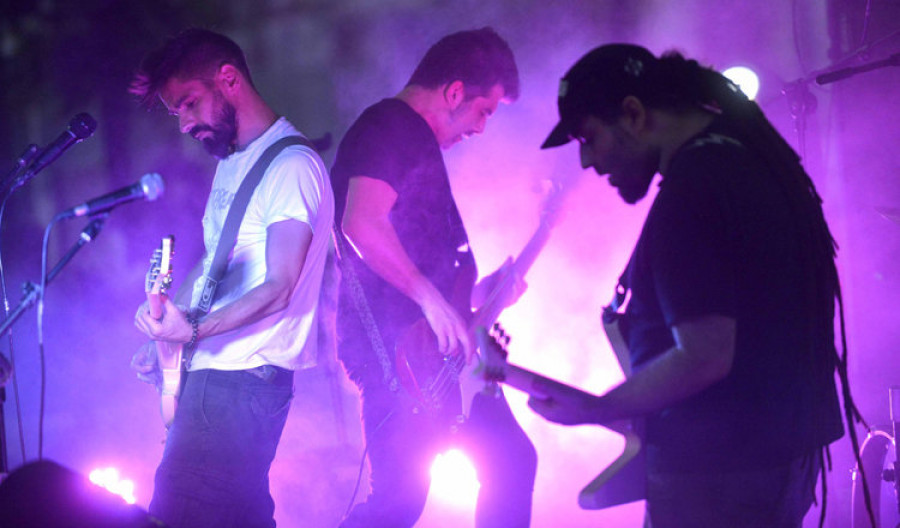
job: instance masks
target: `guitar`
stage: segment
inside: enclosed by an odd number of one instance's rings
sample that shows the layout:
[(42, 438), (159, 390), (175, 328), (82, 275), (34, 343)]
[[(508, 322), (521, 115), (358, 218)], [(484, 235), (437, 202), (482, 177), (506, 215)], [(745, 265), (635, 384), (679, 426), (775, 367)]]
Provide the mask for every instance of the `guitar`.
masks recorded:
[[(168, 295), (168, 291), (172, 283), (172, 261), (174, 254), (174, 236), (170, 235), (163, 238), (160, 247), (155, 250), (151, 257), (151, 264), (146, 276), (145, 287), (150, 315), (156, 319), (161, 319), (163, 315), (163, 307)], [(156, 352), (158, 364), (162, 374), (162, 381), (160, 388), (162, 418), (167, 428), (171, 425), (177, 405), (177, 400), (181, 379), (181, 369), (182, 345), (163, 341), (154, 341), (153, 346)]]
[[(445, 356), (437, 348), (436, 337), (426, 319), (420, 317), (397, 341), (395, 352), (395, 364), (399, 380), (416, 402), (416, 407), (436, 417), (455, 423), (461, 423), (469, 413), (473, 397), (485, 388), (485, 381), (474, 374), (478, 361), (467, 363), (464, 354)], [(572, 186), (567, 183), (553, 181), (543, 207), (538, 227), (510, 267), (509, 272), (501, 278), (478, 310), (474, 312), (467, 326), (470, 342), (475, 343), (475, 328), (490, 326), (509, 303), (517, 277), (524, 277), (548, 241), (565, 193)], [(457, 385), (462, 390), (461, 402), (455, 398)], [(470, 304), (467, 297), (463, 303), (453, 303), (454, 306)], [(469, 278), (463, 277), (460, 282), (465, 282)]]
[[(578, 497), (579, 506), (583, 509), (593, 510), (602, 509), (643, 499), (645, 498), (645, 463), (641, 436), (638, 428), (630, 421), (623, 421), (604, 426), (624, 436), (625, 443), (622, 453), (581, 490)], [(494, 334), (490, 334), (482, 327), (476, 330), (476, 338), (482, 361), (479, 370), (486, 380), (501, 382), (542, 400), (547, 397), (540, 387), (553, 387), (558, 390), (588, 394), (584, 391), (525, 369), (507, 362), (507, 351)], [(508, 342), (508, 338), (502, 335), (501, 339)]]

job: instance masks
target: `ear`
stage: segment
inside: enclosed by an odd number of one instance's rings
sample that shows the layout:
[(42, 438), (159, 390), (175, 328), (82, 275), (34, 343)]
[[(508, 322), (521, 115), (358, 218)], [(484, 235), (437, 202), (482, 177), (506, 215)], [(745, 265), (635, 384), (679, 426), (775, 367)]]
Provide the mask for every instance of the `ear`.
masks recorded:
[(457, 80), (445, 85), (443, 91), (444, 97), (450, 109), (454, 110), (462, 103), (465, 98), (465, 88), (464, 83), (460, 80)]
[(232, 93), (241, 86), (243, 77), (237, 69), (237, 68), (230, 64), (224, 63), (216, 72), (214, 79), (217, 86), (221, 89), (223, 93), (230, 94)]
[(621, 104), (622, 112), (620, 118), (620, 124), (633, 135), (637, 135), (645, 131), (648, 124), (648, 110), (638, 98), (630, 94), (624, 98)]

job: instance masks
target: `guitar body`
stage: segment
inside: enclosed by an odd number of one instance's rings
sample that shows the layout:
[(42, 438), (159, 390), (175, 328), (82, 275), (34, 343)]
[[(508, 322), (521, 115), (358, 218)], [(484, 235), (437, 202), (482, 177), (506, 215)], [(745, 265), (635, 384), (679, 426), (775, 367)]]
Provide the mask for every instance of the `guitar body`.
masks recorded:
[(160, 389), (161, 413), (166, 429), (170, 426), (174, 418), (183, 373), (181, 368), (182, 354), (182, 345), (166, 342), (156, 341), (154, 343), (160, 368), (162, 373), (162, 385)]
[(578, 497), (578, 504), (582, 509), (593, 510), (603, 509), (644, 499), (646, 498), (646, 452), (642, 449), (643, 443), (642, 437), (643, 433), (641, 423), (632, 423), (610, 428), (624, 436), (625, 444), (622, 453), (608, 466), (581, 490)]
[[(473, 352), (475, 359), (467, 364), (463, 356), (445, 356), (437, 349), (437, 339), (425, 318), (420, 318), (396, 340), (395, 365), (400, 382), (426, 412), (434, 413), (440, 420), (451, 420), (452, 425), (460, 423), (469, 415), (474, 396), (486, 388), (485, 380), (476, 374), (478, 366), (477, 351)], [(503, 276), (501, 276), (481, 307), (473, 315), (467, 308), (469, 342), (475, 343), (475, 328), (491, 325), (510, 302), (517, 277), (523, 279), (549, 239), (559, 209), (568, 187), (561, 182), (554, 182), (543, 208), (539, 226)], [(463, 272), (457, 280), (450, 303), (456, 307), (469, 307), (471, 303), (470, 294), (477, 277)]]
[[(642, 448), (642, 428), (640, 424), (630, 420), (607, 425), (606, 427), (624, 436), (625, 443), (622, 453), (580, 491), (578, 498), (579, 507), (593, 511), (644, 499), (646, 495), (646, 469), (645, 454)], [(586, 392), (509, 363), (506, 359), (507, 353), (500, 344), (483, 327), (476, 330), (476, 337), (483, 361), (480, 370), (482, 376), (487, 379), (501, 382), (537, 398), (546, 398), (546, 394), (541, 391), (540, 386), (554, 386), (563, 391), (584, 393)]]
[[(153, 347), (162, 376), (160, 390), (162, 418), (167, 428), (171, 425), (177, 405), (177, 399), (180, 388), (182, 372), (182, 345), (163, 341), (152, 341)], [(156, 319), (161, 319), (164, 314), (164, 305), (168, 296), (167, 292), (172, 282), (172, 268), (171, 264), (174, 253), (174, 236), (163, 237), (160, 248), (155, 250), (151, 259), (151, 264), (147, 274), (145, 291), (147, 296), (149, 314)]]
[(439, 422), (451, 425), (461, 422), (462, 404), (458, 389), (459, 367), (463, 362), (460, 357), (442, 355), (436, 345), (436, 337), (425, 318), (421, 318), (406, 331), (397, 342), (395, 353), (395, 366), (399, 380), (413, 398), (419, 410), (426, 412)]

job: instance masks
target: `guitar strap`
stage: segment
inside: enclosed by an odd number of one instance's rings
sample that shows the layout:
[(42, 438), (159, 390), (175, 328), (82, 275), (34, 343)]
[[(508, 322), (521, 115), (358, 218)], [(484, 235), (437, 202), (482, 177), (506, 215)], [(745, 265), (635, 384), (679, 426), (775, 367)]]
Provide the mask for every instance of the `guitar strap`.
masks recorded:
[(616, 356), (625, 376), (630, 377), (632, 373), (631, 364), (631, 359), (628, 352), (628, 348), (620, 328), (621, 319), (624, 314), (623, 310), (628, 298), (630, 288), (628, 279), (634, 262), (635, 256), (633, 252), (625, 269), (618, 279), (611, 302), (603, 308), (601, 318), (606, 335), (612, 349)]
[(397, 392), (400, 387), (399, 380), (394, 370), (382, 336), (375, 320), (358, 275), (353, 261), (349, 254), (352, 250), (339, 227), (335, 223), (332, 232), (335, 248), (335, 254), (341, 274), (342, 279), (347, 285), (360, 321), (374, 351), (380, 367), (381, 367), (383, 380), (392, 392)]
[(199, 298), (189, 311), (195, 317), (201, 316), (208, 313), (215, 299), (216, 289), (226, 270), (229, 256), (235, 245), (239, 228), (252, 195), (272, 161), (283, 149), (295, 145), (303, 145), (315, 150), (313, 144), (307, 139), (301, 136), (287, 136), (278, 140), (267, 148), (260, 156), (248, 172), (239, 187), (229, 208), (217, 245), (213, 259), (207, 272), (203, 277), (203, 289)]

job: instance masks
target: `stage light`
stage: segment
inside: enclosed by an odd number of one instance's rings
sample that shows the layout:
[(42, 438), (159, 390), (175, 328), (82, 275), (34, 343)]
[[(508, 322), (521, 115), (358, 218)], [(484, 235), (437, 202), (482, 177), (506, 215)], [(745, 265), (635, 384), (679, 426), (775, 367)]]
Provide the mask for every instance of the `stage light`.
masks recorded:
[(755, 99), (759, 89), (759, 79), (755, 72), (748, 68), (740, 66), (736, 66), (727, 69), (721, 73), (740, 87), (741, 91), (751, 100)]
[(135, 488), (134, 482), (128, 479), (122, 479), (118, 469), (112, 467), (95, 469), (89, 473), (89, 480), (94, 484), (104, 488), (112, 493), (119, 496), (129, 504), (136, 504), (136, 499), (134, 494)]
[(461, 508), (472, 508), (476, 502), (480, 484), (477, 479), (475, 467), (462, 451), (456, 449), (452, 449), (437, 456), (431, 468), (431, 482), (430, 495), (439, 502)]
[(23, 465), (11, 472), (0, 484), (0, 527), (114, 527), (147, 528), (159, 525), (153, 521), (145, 511), (133, 504), (127, 504), (122, 495), (130, 495), (133, 501), (134, 484), (121, 478), (118, 471), (113, 468), (95, 470), (89, 478), (55, 462), (47, 460), (40, 460)]

